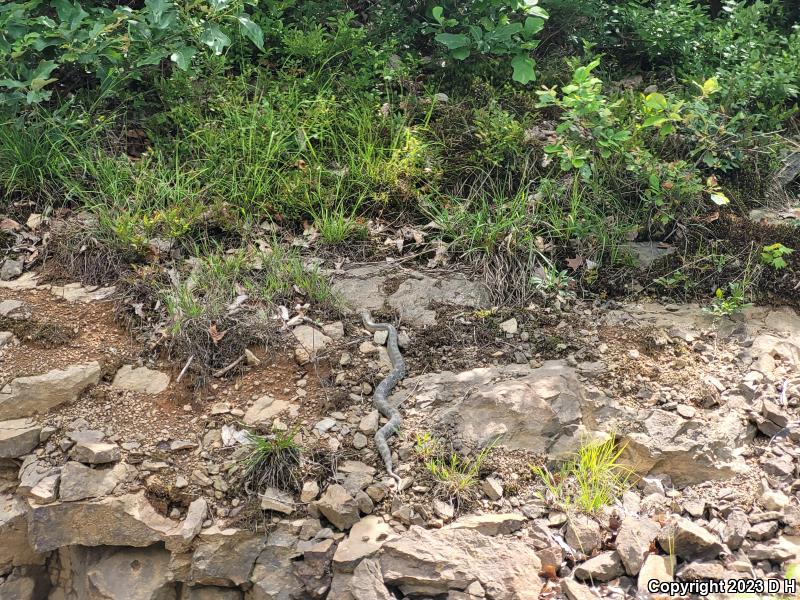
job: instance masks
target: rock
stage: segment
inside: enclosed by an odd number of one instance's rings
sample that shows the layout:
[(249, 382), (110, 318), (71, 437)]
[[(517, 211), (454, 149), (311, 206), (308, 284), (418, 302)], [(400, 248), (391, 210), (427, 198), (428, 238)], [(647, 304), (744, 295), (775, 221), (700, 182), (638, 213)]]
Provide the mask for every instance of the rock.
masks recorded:
[(325, 348), (332, 340), (332, 339), (317, 329), (308, 325), (301, 325), (294, 328), (292, 332), (298, 342), (298, 346), (295, 351), (295, 355), (299, 363), (302, 364), (314, 358), (317, 352)]
[(319, 486), (317, 482), (313, 480), (304, 481), (300, 496), (300, 501), (303, 503), (308, 503), (316, 499), (319, 494), (320, 490)]
[(261, 364), (261, 360), (250, 350), (246, 348), (244, 351), (246, 364), (249, 366), (257, 366)]
[(35, 422), (29, 419), (13, 419), (15, 420), (0, 421), (0, 459), (5, 458), (17, 458), (28, 453), (36, 447), (40, 441), (40, 437), (41, 427), (37, 426)]
[(606, 582), (611, 580), (624, 574), (625, 570), (619, 557), (615, 551), (606, 551), (595, 556), (577, 567), (574, 572), (575, 577), (580, 580), (596, 582)]
[(294, 600), (305, 596), (304, 586), (294, 574), (292, 558), (296, 557), (296, 552), (286, 546), (267, 546), (261, 553), (256, 561), (250, 577), (253, 586), (246, 594), (246, 600)]
[(728, 479), (748, 469), (736, 450), (746, 443), (748, 434), (746, 426), (736, 411), (724, 407), (716, 411), (706, 413), (703, 419), (683, 419), (670, 412), (656, 408), (640, 421), (643, 431), (627, 434), (623, 441), (626, 445), (621, 461), (638, 473), (668, 475), (677, 488), (711, 480)]
[(353, 437), (352, 445), (355, 449), (360, 450), (364, 448), (368, 445), (368, 440), (364, 434), (358, 431)]
[(730, 549), (734, 551), (740, 548), (750, 528), (750, 523), (746, 514), (740, 510), (734, 510), (728, 517), (722, 531), (722, 542)]
[(332, 323), (326, 324), (322, 326), (322, 332), (327, 336), (333, 340), (339, 340), (344, 338), (344, 326), (341, 321), (337, 321)]
[(243, 594), (241, 590), (233, 588), (226, 588), (215, 586), (198, 586), (194, 587), (184, 587), (179, 600), (243, 600)]
[(572, 455), (591, 432), (582, 427), (583, 414), (591, 415), (594, 422), (620, 417), (626, 410), (599, 392), (588, 390), (580, 381), (575, 370), (561, 361), (549, 361), (536, 370), (525, 364), (479, 368), (459, 373), (445, 372), (427, 374), (403, 380), (404, 389), (395, 393), (395, 400), (403, 398), (411, 391), (416, 397), (418, 406), (423, 406), (430, 417), (431, 427), (448, 428), (468, 446), (482, 447), (500, 438), (500, 444), (509, 449), (548, 453), (555, 459)]
[(373, 434), (378, 430), (379, 420), (380, 416), (378, 410), (373, 410), (362, 418), (359, 424), (359, 430), (365, 434)]
[(566, 578), (561, 581), (561, 590), (564, 596), (570, 600), (597, 600), (597, 596), (592, 591), (589, 587), (573, 579)]
[(72, 459), (79, 462), (90, 464), (101, 464), (118, 461), (121, 457), (121, 452), (119, 447), (115, 444), (96, 442), (77, 442), (70, 452)]
[(264, 423), (271, 423), (273, 419), (285, 410), (290, 406), (288, 402), (282, 400), (278, 400), (269, 395), (263, 395), (257, 399), (244, 415), (244, 424), (252, 426)]
[(127, 476), (129, 467), (124, 464), (118, 464), (111, 468), (102, 468), (94, 469), (79, 462), (69, 461), (62, 467), (59, 497), (62, 501), (69, 502), (100, 497), (110, 494), (120, 481), (124, 480)]
[(399, 587), (401, 592), (406, 595), (438, 596), (453, 591), (463, 590), (477, 580), (486, 592), (486, 597), (501, 600), (537, 600), (543, 585), (538, 575), (541, 564), (534, 552), (526, 543), (516, 539), (485, 536), (471, 529), (454, 529), (426, 530), (413, 525), (403, 536), (384, 542), (380, 559), (384, 582), (389, 585)]
[(481, 284), (470, 281), (462, 275), (458, 274), (436, 279), (413, 272), (411, 277), (402, 282), (394, 293), (387, 298), (387, 303), (399, 313), (401, 321), (419, 327), (434, 326), (436, 322), (436, 311), (430, 307), (440, 304), (447, 304), (472, 308), (484, 308), (490, 305), (490, 301), (486, 288)]
[(15, 378), (0, 390), (0, 419), (15, 419), (45, 412), (63, 403), (73, 401), (87, 388), (98, 383), (101, 375), (101, 368), (98, 362), (86, 364), (53, 370), (41, 375)]
[(186, 544), (190, 543), (201, 531), (208, 512), (208, 503), (204, 498), (200, 497), (191, 502), (188, 508), (186, 517), (181, 525), (180, 534), (182, 541)]
[(165, 373), (145, 367), (134, 368), (132, 365), (123, 365), (117, 372), (112, 383), (112, 387), (119, 389), (150, 395), (155, 395), (164, 391), (168, 388), (170, 381), (170, 376)]
[(630, 253), (634, 260), (637, 266), (643, 269), (648, 269), (658, 260), (675, 252), (677, 247), (671, 246), (665, 246), (650, 242), (627, 242), (621, 246)]
[(481, 482), (481, 488), (485, 495), (491, 500), (496, 501), (503, 497), (503, 487), (500, 481), (492, 477), (488, 477)]
[(645, 517), (626, 517), (622, 522), (616, 538), (616, 549), (628, 575), (635, 576), (640, 570), (649, 551), (651, 544), (657, 537), (661, 528), (655, 521)]
[(341, 530), (346, 530), (353, 526), (359, 519), (359, 512), (357, 504), (355, 500), (342, 485), (335, 484), (329, 486), (321, 498), (315, 505), (324, 516), (335, 526)]
[(7, 258), (0, 268), (0, 280), (6, 281), (17, 278), (23, 273), (24, 263), (22, 260), (18, 260)]
[(202, 531), (195, 539), (195, 549), (192, 555), (188, 575), (189, 580), (205, 585), (239, 586), (248, 581), (254, 564), (264, 548), (266, 541), (263, 536), (251, 532), (233, 528), (221, 530), (215, 525)]
[(766, 521), (751, 525), (746, 537), (749, 539), (759, 541), (764, 541), (775, 537), (779, 528), (777, 521)]
[(516, 318), (512, 318), (502, 322), (499, 326), (502, 331), (508, 334), (513, 335), (518, 334), (518, 323)]
[(363, 559), (375, 555), (389, 536), (393, 533), (392, 528), (379, 517), (370, 515), (365, 517), (353, 525), (347, 538), (339, 544), (333, 557), (333, 563), (335, 570), (343, 572), (352, 572)]
[(380, 330), (373, 333), (373, 342), (377, 345), (382, 346), (386, 344), (388, 337), (388, 332), (386, 331)]
[(778, 564), (783, 563), (796, 558), (800, 550), (800, 546), (783, 537), (765, 543), (757, 543), (747, 550), (747, 556), (753, 562), (766, 560)]
[[(782, 510), (789, 505), (790, 501), (788, 496), (778, 491), (768, 490), (763, 493), (760, 499), (760, 502), (763, 507), (768, 510), (775, 510), (777, 511)], [(0, 429), (2, 428), (2, 424), (0, 424)]]
[(677, 578), (682, 581), (693, 580), (717, 580), (726, 579), (726, 568), (720, 563), (715, 562), (711, 563), (703, 562), (691, 562), (693, 563), (684, 564), (676, 573)]
[(647, 557), (639, 573), (637, 586), (640, 596), (644, 598), (651, 597), (648, 587), (650, 581), (670, 582), (674, 581), (675, 559), (671, 556), (662, 556), (650, 553)]
[(54, 596), (48, 596), (48, 592), (51, 587), (47, 572), (43, 568), (27, 566), (15, 569), (4, 579), (0, 577), (0, 597), (4, 600), (38, 600)]
[(27, 516), (28, 508), (25, 502), (16, 496), (9, 494), (0, 494), (0, 542), (0, 573), (6, 573), (16, 566), (26, 565), (43, 564), (47, 556), (38, 554), (30, 544), (28, 536)]
[(31, 213), (26, 221), (26, 225), (31, 231), (35, 231), (43, 224), (45, 219), (42, 214), (35, 213)]
[(97, 546), (101, 545), (142, 547), (160, 542), (177, 533), (177, 523), (158, 514), (152, 507), (142, 493), (104, 498), (98, 501), (63, 502), (31, 507), (28, 528), (31, 544), (37, 552), (46, 552), (64, 546), (72, 545)]
[(722, 545), (714, 534), (683, 517), (674, 517), (660, 532), (658, 538), (658, 544), (664, 551), (685, 560), (693, 560), (697, 558), (715, 558), (723, 549)]
[(379, 561), (375, 559), (364, 559), (356, 566), (352, 573), (346, 572), (335, 572), (333, 578), (330, 591), (326, 600), (394, 600), (394, 596), (389, 593), (383, 582), (383, 577)]
[(333, 539), (326, 539), (316, 543), (311, 547), (306, 549), (303, 553), (303, 560), (294, 563), (294, 574), (313, 598), (323, 598), (329, 589), (331, 580), (331, 560), (336, 547)]
[(288, 515), (294, 512), (294, 504), (292, 494), (284, 492), (276, 488), (267, 487), (261, 497), (261, 509), (278, 512)]
[(79, 282), (60, 286), (50, 285), (50, 293), (71, 303), (77, 302), (84, 303), (90, 303), (108, 298), (116, 292), (115, 286), (103, 287), (104, 288), (87, 287), (81, 286)]
[(171, 600), (177, 598), (176, 584), (172, 580), (169, 568), (170, 553), (160, 548), (152, 547), (139, 549), (111, 549), (109, 553), (86, 572), (92, 593), (91, 597), (106, 600)]
[(434, 499), (433, 504), (434, 513), (446, 522), (451, 520), (455, 514), (455, 509), (452, 503), (443, 501), (438, 499)]
[(595, 550), (600, 547), (602, 541), (600, 526), (595, 520), (585, 515), (578, 514), (571, 517), (567, 522), (567, 526), (565, 540), (572, 548), (584, 554), (589, 555)]
[(60, 472), (56, 472), (41, 479), (35, 486), (31, 488), (27, 495), (34, 504), (46, 504), (57, 501), (58, 497), (61, 477)]
[(458, 519), (447, 527), (453, 529), (468, 529), (477, 531), (486, 536), (506, 535), (510, 534), (520, 529), (524, 526), (526, 519), (523, 515), (515, 513), (502, 514), (490, 513), (481, 515), (469, 515)]

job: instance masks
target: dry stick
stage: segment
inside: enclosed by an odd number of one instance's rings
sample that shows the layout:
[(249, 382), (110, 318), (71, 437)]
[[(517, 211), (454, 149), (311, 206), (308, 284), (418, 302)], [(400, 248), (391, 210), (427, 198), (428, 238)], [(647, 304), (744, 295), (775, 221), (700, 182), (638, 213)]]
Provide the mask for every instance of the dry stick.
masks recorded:
[(190, 356), (185, 365), (179, 374), (176, 380), (176, 383), (179, 383), (187, 371), (189, 367), (193, 361), (195, 357), (194, 354)]
[(245, 355), (243, 353), (239, 358), (225, 367), (214, 372), (212, 374), (213, 377), (218, 378), (222, 377), (235, 367), (245, 359)]

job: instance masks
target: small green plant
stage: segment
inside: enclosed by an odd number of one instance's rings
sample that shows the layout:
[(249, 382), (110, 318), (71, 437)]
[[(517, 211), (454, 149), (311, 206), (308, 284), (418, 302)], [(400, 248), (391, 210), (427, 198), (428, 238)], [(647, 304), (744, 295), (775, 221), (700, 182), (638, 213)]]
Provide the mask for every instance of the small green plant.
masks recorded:
[(713, 299), (710, 304), (704, 311), (709, 313), (716, 317), (728, 316), (751, 306), (747, 301), (746, 286), (744, 282), (731, 282), (728, 286), (728, 290), (727, 294), (722, 288), (717, 288)]
[(522, 84), (526, 84), (536, 79), (535, 62), (530, 53), (540, 44), (537, 36), (544, 27), (548, 13), (538, 5), (538, 0), (472, 0), (465, 2), (447, 2), (433, 7), (431, 12), (434, 22), (428, 24), (424, 31), (435, 34), (434, 40), (445, 49), (449, 57), (462, 62), (474, 53), (485, 56), (511, 57), (510, 64), (513, 70), (512, 79)]
[(454, 451), (446, 452), (441, 441), (434, 437), (428, 432), (416, 435), (415, 444), (415, 453), (423, 461), (425, 468), (431, 476), (435, 484), (435, 493), (453, 502), (457, 505), (472, 500), (476, 497), (482, 466), (499, 440), (494, 441), (485, 447), (473, 458), (465, 457)]
[(475, 117), (474, 134), (480, 140), (480, 145), (476, 152), (476, 158), (494, 166), (498, 166), (513, 159), (520, 151), (524, 135), (524, 130), (521, 123), (496, 103), (492, 103), (486, 108), (475, 109)]
[(763, 247), (761, 255), (761, 261), (765, 264), (777, 270), (785, 268), (787, 264), (785, 257), (793, 253), (793, 249), (787, 247), (780, 243), (776, 243), (774, 244)]
[(300, 485), (299, 468), (301, 464), (302, 448), (295, 440), (297, 430), (275, 431), (268, 435), (262, 435), (249, 430), (246, 435), (248, 453), (240, 460), (242, 467), (241, 483), (248, 495), (257, 495), (269, 487), (284, 490), (298, 490)]
[(590, 513), (612, 504), (630, 487), (632, 472), (627, 468), (617, 463), (624, 449), (624, 445), (618, 445), (613, 436), (602, 442), (597, 441), (584, 444), (580, 447), (575, 457), (561, 466), (555, 473), (545, 466), (530, 466), (546, 488), (542, 498), (566, 509), (572, 508)]
[(575, 296), (574, 288), (575, 286), (575, 280), (564, 270), (560, 271), (549, 263), (537, 268), (534, 275), (530, 279), (530, 285), (546, 302), (554, 298), (562, 302)]

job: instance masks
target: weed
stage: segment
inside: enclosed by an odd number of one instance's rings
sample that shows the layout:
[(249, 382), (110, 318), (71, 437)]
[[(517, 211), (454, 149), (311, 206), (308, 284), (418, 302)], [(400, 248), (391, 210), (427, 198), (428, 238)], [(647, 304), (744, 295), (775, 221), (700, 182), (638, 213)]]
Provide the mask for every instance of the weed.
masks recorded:
[(612, 504), (630, 487), (631, 471), (617, 462), (625, 447), (618, 445), (613, 436), (606, 440), (586, 443), (580, 447), (575, 458), (562, 465), (558, 471), (552, 472), (545, 466), (531, 466), (534, 474), (538, 476), (545, 488), (544, 499), (566, 509), (571, 508), (590, 513)]
[(241, 477), (241, 483), (248, 495), (256, 495), (263, 492), (265, 488), (273, 488), (296, 491), (300, 489), (300, 477), (299, 470), (301, 465), (302, 449), (295, 439), (298, 430), (274, 431), (270, 434), (265, 436), (251, 431), (247, 431), (247, 454), (240, 459), (243, 469)]
[(417, 434), (415, 444), (415, 451), (434, 481), (436, 494), (453, 502), (458, 506), (476, 499), (482, 466), (499, 440), (496, 440), (482, 449), (474, 458), (465, 457), (454, 451), (446, 452), (441, 441), (427, 433)]
[(761, 254), (761, 262), (777, 270), (784, 269), (787, 265), (785, 257), (793, 253), (793, 249), (787, 247), (780, 243), (770, 244), (772, 245), (763, 246)]
[(718, 318), (724, 316), (729, 316), (751, 306), (747, 301), (747, 284), (743, 281), (729, 283), (727, 293), (721, 288), (717, 288), (714, 297), (709, 306), (703, 310)]

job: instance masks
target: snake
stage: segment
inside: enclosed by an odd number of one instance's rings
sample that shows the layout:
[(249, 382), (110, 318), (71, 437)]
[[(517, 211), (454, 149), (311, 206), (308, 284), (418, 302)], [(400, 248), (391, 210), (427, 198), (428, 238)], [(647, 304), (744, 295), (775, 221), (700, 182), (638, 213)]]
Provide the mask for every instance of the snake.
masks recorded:
[(397, 483), (397, 489), (400, 490), (402, 481), (400, 477), (394, 472), (391, 454), (387, 438), (398, 430), (402, 421), (401, 413), (388, 402), (387, 396), (397, 384), (405, 376), (406, 370), (405, 362), (399, 349), (397, 332), (394, 326), (388, 323), (375, 323), (369, 311), (362, 311), (362, 319), (365, 327), (369, 332), (384, 331), (388, 333), (386, 345), (392, 366), (391, 372), (378, 384), (373, 393), (373, 405), (388, 421), (383, 427), (379, 428), (374, 437), (376, 447), (388, 473)]

